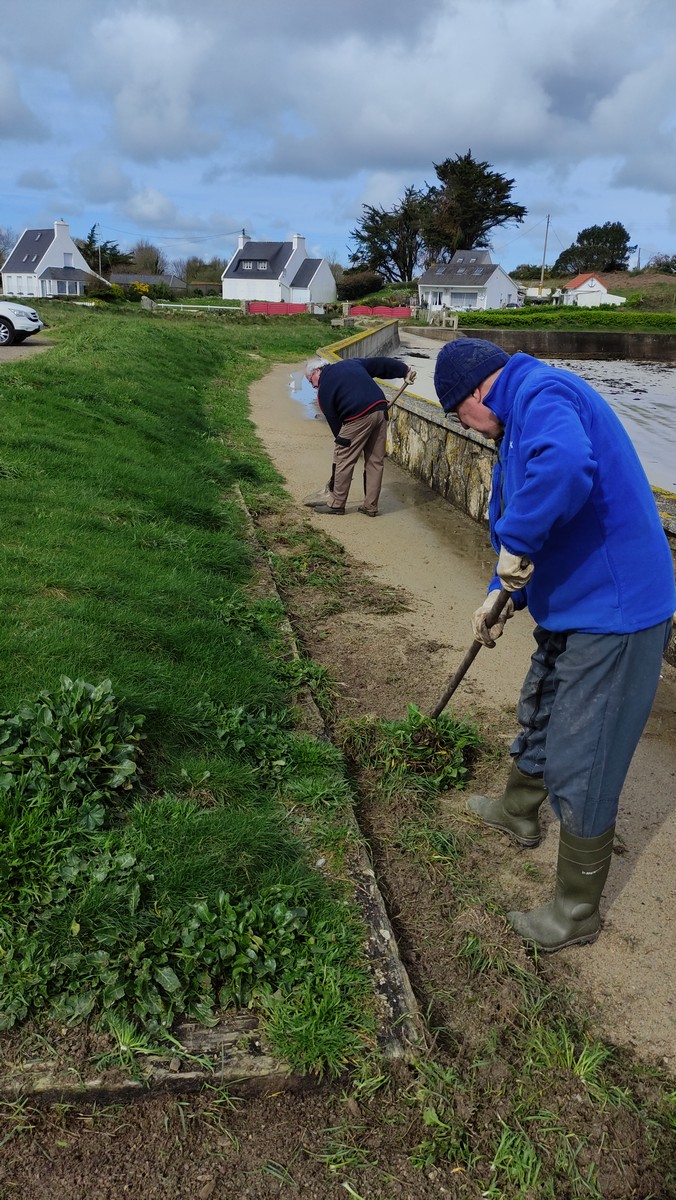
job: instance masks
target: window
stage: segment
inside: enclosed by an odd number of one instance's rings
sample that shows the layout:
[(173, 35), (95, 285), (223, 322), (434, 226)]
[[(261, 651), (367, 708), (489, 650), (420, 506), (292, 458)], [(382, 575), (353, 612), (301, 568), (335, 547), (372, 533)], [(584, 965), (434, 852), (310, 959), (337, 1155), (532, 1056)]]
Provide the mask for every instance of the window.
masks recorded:
[(263, 271), (267, 270), (268, 266), (267, 260), (258, 260), (257, 263), (257, 268), (259, 271)]
[(24, 255), (22, 262), (27, 262), (29, 258), (29, 256), (28, 255)]
[(78, 295), (78, 287), (77, 282), (73, 281), (68, 281), (68, 294), (73, 295)]
[(242, 260), (241, 266), (243, 270), (252, 270), (253, 266), (252, 260)]
[(484, 272), (482, 267), (479, 267), (474, 269), (473, 274), (476, 275), (480, 275)]
[(436, 268), (436, 272), (434, 272), (438, 275), (443, 275), (445, 271), (445, 266), (440, 266)]
[(40, 239), (41, 235), (41, 232), (38, 232), (36, 235), (36, 241)]
[(57, 294), (66, 294), (67, 289), (66, 286), (66, 282), (60, 279), (57, 283)]
[(469, 263), (471, 264), (476, 262), (477, 261), (476, 256), (474, 256), (469, 259)]
[(457, 270), (457, 274), (461, 274), (465, 273), (466, 270), (465, 267), (459, 267)]
[(473, 292), (453, 291), (451, 299), (454, 307), (466, 308), (470, 308), (476, 307), (477, 301), (477, 293)]
[(73, 267), (73, 256), (72, 252), (64, 252), (64, 267), (69, 268)]
[(455, 261), (458, 263), (462, 263), (464, 260), (464, 256), (456, 256), (456, 257)]

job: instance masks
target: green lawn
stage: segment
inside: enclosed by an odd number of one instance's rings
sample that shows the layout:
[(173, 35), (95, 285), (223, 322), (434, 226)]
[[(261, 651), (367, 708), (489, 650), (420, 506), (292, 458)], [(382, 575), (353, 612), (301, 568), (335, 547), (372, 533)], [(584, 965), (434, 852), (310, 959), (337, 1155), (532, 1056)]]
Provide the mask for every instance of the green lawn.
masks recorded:
[[(339, 752), (293, 730), (294, 678), (280, 633), (281, 605), (246, 595), (254, 564), (234, 488), (281, 490), (247, 416), (247, 386), (274, 362), (303, 358), (325, 339), (325, 327), (313, 321), (236, 322), (145, 312), (136, 307), (83, 309), (60, 304), (44, 311), (56, 345), (46, 353), (0, 367), (4, 417), (0, 465), (3, 544), (0, 643), (4, 669), (0, 723), (0, 826), (7, 851), (0, 866), (0, 1027), (43, 1015), (66, 1023), (106, 1013), (110, 1024), (129, 1019), (156, 1038), (181, 1013), (208, 1021), (227, 1004), (262, 1004), (287, 1056), (301, 1066), (335, 1070), (359, 1054), (370, 1027), (367, 978), (361, 956), (361, 924), (343, 895), (310, 867), (308, 848), (290, 826), (283, 796), (291, 785), (308, 805), (338, 803), (348, 793)], [(319, 1023), (312, 1003), (321, 978), (324, 1009)]]

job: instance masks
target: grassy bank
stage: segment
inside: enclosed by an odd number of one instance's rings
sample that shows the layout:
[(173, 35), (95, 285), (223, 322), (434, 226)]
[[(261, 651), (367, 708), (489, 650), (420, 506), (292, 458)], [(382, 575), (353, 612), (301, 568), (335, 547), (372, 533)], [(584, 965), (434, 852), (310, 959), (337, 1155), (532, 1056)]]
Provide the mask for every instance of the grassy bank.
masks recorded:
[[(315, 350), (322, 328), (306, 322), (237, 326), (170, 316), (155, 320), (137, 308), (84, 310), (60, 304), (46, 313), (56, 345), (49, 352), (2, 368), (4, 420), (0, 470), (4, 554), (0, 590), (4, 712), (0, 717), (0, 822), (6, 847), (0, 874), (0, 1022), (6, 1029), (28, 1017), (49, 1017), (67, 1024), (104, 1013), (109, 1028), (129, 1019), (148, 1035), (158, 1036), (181, 1013), (208, 1022), (228, 1004), (264, 1004), (279, 1045), (297, 1065), (333, 1070), (358, 1053), (370, 1024), (359, 920), (340, 892), (309, 865), (309, 847), (290, 826), (283, 800), (289, 787), (309, 806), (337, 806), (348, 794), (339, 752), (294, 730), (292, 703), (301, 672), (287, 662), (279, 605), (247, 594), (255, 566), (233, 485), (280, 492), (247, 417), (246, 387), (274, 361), (296, 360)], [(320, 1021), (314, 1004), (321, 979), (323, 1008)]]

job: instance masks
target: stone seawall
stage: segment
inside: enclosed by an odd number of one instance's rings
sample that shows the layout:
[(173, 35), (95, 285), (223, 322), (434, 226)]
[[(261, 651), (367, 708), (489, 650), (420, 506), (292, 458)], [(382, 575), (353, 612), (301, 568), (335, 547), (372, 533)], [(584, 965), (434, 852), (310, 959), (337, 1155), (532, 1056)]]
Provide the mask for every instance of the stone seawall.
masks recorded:
[[(391, 411), (388, 432), (388, 455), (412, 475), (423, 482), (480, 523), (487, 524), (491, 481), (496, 452), (494, 444), (475, 432), (463, 429), (455, 416), (445, 416), (440, 407), (427, 400), (404, 394)], [(398, 322), (392, 322), (321, 349), (320, 353), (329, 359), (396, 353), (399, 346)], [(676, 566), (676, 497), (655, 490), (655, 497)], [(429, 330), (426, 335), (442, 341), (453, 340), (454, 336), (449, 330)], [(676, 665), (676, 630), (666, 655), (669, 662)]]

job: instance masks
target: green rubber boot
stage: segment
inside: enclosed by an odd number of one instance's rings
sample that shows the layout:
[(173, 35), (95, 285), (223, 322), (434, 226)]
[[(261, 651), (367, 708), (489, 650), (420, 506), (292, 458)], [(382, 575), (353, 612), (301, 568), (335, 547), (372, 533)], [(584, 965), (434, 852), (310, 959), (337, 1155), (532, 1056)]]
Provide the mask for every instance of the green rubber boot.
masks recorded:
[(518, 935), (541, 951), (551, 953), (571, 945), (591, 943), (598, 937), (601, 927), (599, 905), (609, 869), (613, 850), (614, 826), (602, 834), (592, 838), (576, 837), (562, 827), (560, 835), (555, 896), (551, 903), (525, 913), (509, 912), (506, 919)]
[(498, 801), (479, 795), (471, 795), (467, 801), (467, 809), (492, 827), (506, 832), (520, 845), (526, 847), (534, 847), (538, 845), (541, 837), (538, 818), (539, 808), (547, 796), (547, 790), (542, 778), (528, 775), (520, 770), (514, 759), (503, 796)]

